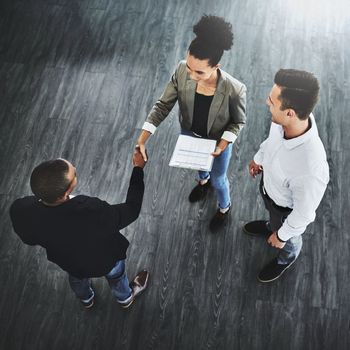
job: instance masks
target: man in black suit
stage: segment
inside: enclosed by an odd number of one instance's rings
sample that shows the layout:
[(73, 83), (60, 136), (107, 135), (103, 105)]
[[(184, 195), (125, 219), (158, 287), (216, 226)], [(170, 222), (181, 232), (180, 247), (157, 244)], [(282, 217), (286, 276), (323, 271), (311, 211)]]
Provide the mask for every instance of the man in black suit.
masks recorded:
[(119, 231), (137, 219), (141, 209), (144, 191), (143, 170), (145, 162), (137, 148), (133, 157), (133, 170), (125, 203), (112, 205), (97, 198), (81, 195), (73, 197), (69, 196), (77, 184), (76, 168), (65, 159), (56, 159), (43, 162), (34, 169), (31, 175), (30, 184), (34, 195), (15, 200), (10, 209), (10, 215), (14, 229), (23, 242), (30, 245), (39, 245), (45, 248), (48, 260), (55, 263), (68, 273), (70, 286), (86, 309), (93, 306), (95, 293), (91, 286), (90, 278), (105, 276), (118, 303), (124, 308), (129, 307), (137, 296), (146, 288), (149, 276), (148, 272), (144, 270), (137, 274), (133, 281), (129, 284), (125, 269), (126, 252), (129, 245), (128, 241)]

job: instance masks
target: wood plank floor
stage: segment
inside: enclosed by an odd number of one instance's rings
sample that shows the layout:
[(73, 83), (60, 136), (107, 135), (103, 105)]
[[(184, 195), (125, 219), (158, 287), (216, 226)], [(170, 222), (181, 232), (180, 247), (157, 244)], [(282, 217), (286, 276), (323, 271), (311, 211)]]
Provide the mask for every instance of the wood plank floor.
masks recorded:
[[(0, 350), (123, 349), (195, 350), (199, 349), (242, 350), (290, 349), (297, 350), (350, 350), (350, 233), (349, 196), (350, 132), (350, 2), (343, 0), (270, 0), (165, 1), (161, 0), (1, 0), (0, 8)], [(93, 279), (98, 302), (92, 311), (83, 311), (70, 289), (65, 273), (46, 260), (43, 248), (24, 246), (12, 231), (8, 214), (8, 207), (14, 199), (30, 193), (28, 182), (32, 167), (45, 159), (63, 157), (73, 162), (78, 170), (79, 182), (76, 192), (100, 197), (111, 202), (124, 201), (131, 170), (132, 149), (146, 115), (162, 91), (178, 61), (183, 58), (193, 36), (191, 29), (203, 13), (223, 16), (233, 24), (236, 45), (221, 61), (223, 68), (246, 84), (248, 89), (248, 122), (235, 145), (229, 172), (233, 205), (228, 225), (220, 235), (210, 235), (207, 224), (216, 207), (214, 192), (203, 203), (192, 205), (186, 199), (195, 182), (196, 174), (186, 170), (170, 168), (168, 164), (179, 130), (176, 107), (148, 144), (150, 160), (145, 170), (146, 192), (140, 219), (123, 231), (131, 242), (127, 263), (127, 274), (131, 277), (141, 268), (146, 267), (151, 271), (150, 289), (127, 311), (121, 310), (113, 299), (106, 281)], [(320, 78), (321, 97), (315, 113), (330, 165), (331, 179), (324, 198), (317, 212), (316, 222), (308, 227), (301, 256), (291, 270), (275, 283), (263, 286), (256, 281), (256, 273), (276, 252), (262, 241), (256, 241), (242, 234), (241, 225), (247, 220), (266, 217), (256, 181), (248, 177), (247, 164), (268, 132), (270, 117), (264, 102), (273, 82), (274, 73), (281, 67), (310, 70)]]

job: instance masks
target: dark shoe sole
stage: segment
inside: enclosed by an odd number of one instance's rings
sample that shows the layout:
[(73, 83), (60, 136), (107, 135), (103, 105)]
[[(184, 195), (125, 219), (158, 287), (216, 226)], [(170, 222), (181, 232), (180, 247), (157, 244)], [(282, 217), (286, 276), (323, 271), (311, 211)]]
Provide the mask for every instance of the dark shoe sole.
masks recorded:
[(262, 283), (267, 283), (272, 282), (276, 280), (282, 276), (284, 272), (290, 268), (294, 263), (296, 259), (294, 261), (289, 264), (288, 265), (285, 269), (281, 271), (281, 273), (277, 276), (271, 279), (267, 280), (262, 280), (259, 278), (259, 274), (257, 277), (258, 281)]

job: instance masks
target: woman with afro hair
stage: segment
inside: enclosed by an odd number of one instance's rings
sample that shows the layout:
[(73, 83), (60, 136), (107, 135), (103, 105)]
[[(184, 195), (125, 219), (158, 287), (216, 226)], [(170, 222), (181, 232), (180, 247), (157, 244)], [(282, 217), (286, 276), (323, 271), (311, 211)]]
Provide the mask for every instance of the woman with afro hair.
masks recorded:
[(194, 187), (189, 196), (189, 202), (195, 202), (202, 200), (206, 195), (210, 186), (213, 186), (216, 192), (218, 201), (218, 208), (209, 225), (210, 230), (215, 233), (222, 227), (227, 219), (231, 205), (229, 183), (226, 173), (228, 168), (232, 152), (232, 146), (239, 134), (245, 123), (246, 86), (221, 69), (219, 62), (225, 50), (229, 50), (233, 44), (232, 26), (221, 17), (204, 15), (193, 28), (196, 37), (190, 44), (187, 55), (186, 60), (181, 61), (162, 95), (152, 108), (143, 126), (137, 144), (145, 160), (147, 160), (145, 144), (149, 137), (167, 116), (178, 100), (179, 106), (179, 120), (183, 134), (217, 140), (217, 147), (213, 154), (214, 158), (213, 166), (211, 172), (199, 171), (198, 184)]

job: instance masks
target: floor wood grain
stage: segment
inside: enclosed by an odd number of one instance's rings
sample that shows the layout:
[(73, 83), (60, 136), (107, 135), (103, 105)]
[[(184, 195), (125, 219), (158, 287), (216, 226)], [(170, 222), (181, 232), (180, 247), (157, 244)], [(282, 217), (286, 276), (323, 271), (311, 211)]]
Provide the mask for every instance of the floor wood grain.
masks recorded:
[[(350, 348), (350, 276), (348, 263), (350, 258), (349, 209), (350, 119), (348, 115), (350, 100), (350, 4), (344, 0), (295, 1), (291, 0), (253, 1), (223, 0), (213, 1), (111, 0), (2, 0), (0, 4), (0, 207), (0, 350), (123, 349), (195, 350), (199, 349), (242, 350), (290, 349), (295, 350), (346, 350)], [(179, 130), (177, 105), (147, 144), (150, 159), (145, 172), (146, 190), (140, 219), (122, 231), (131, 242), (126, 269), (130, 278), (145, 266), (151, 271), (150, 287), (128, 311), (121, 310), (114, 300), (105, 279), (92, 280), (97, 296), (96, 306), (89, 312), (83, 310), (71, 291), (65, 273), (47, 260), (43, 248), (26, 246), (13, 234), (8, 213), (9, 206), (14, 199), (31, 193), (28, 182), (32, 168), (44, 159), (64, 157), (76, 164), (79, 182), (76, 192), (94, 196), (116, 203), (124, 200), (131, 171), (132, 150), (147, 113), (164, 88), (179, 60), (184, 58), (193, 35), (191, 29), (203, 13), (216, 14), (232, 22), (235, 34), (235, 47), (222, 57), (222, 68), (247, 84), (248, 92), (247, 124), (235, 144), (228, 174), (231, 186), (232, 210), (228, 224), (220, 235), (210, 235), (208, 228), (209, 219), (216, 209), (216, 198), (212, 191), (203, 203), (191, 204), (186, 199), (196, 180), (195, 172), (168, 167)], [(258, 181), (248, 177), (247, 168), (249, 161), (268, 132), (270, 116), (264, 101), (271, 88), (275, 72), (282, 67), (310, 70), (319, 77), (321, 88), (320, 100), (315, 111), (319, 132), (325, 146), (330, 166), (331, 180), (317, 213), (317, 219), (305, 232), (302, 254), (295, 265), (276, 283), (265, 285), (257, 283), (256, 275), (263, 264), (276, 253), (261, 240), (254, 240), (242, 234), (241, 225), (248, 220), (267, 217), (258, 193)]]

